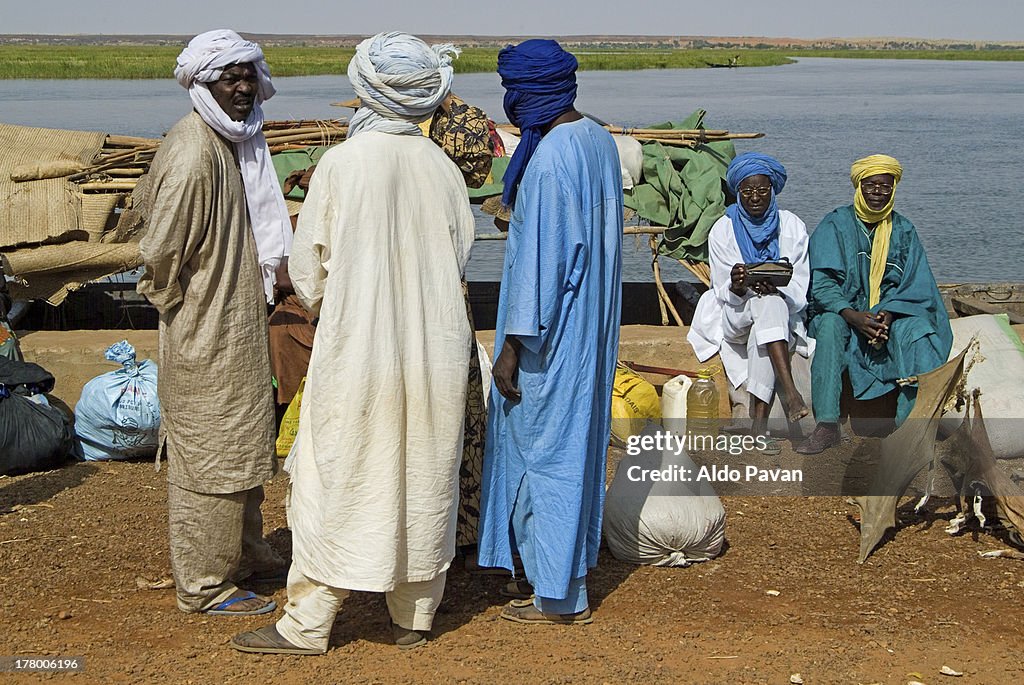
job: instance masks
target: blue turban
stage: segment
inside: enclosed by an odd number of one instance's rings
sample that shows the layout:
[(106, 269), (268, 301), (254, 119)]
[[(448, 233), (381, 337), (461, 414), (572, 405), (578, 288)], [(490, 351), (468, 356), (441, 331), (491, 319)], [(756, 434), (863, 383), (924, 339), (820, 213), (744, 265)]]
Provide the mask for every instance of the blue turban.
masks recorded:
[(530, 159), (539, 145), (542, 135), (540, 129), (571, 109), (576, 98), (577, 86), (575, 75), (578, 63), (575, 57), (561, 48), (555, 40), (532, 39), (515, 46), (509, 45), (499, 52), (497, 66), (506, 92), (503, 102), (504, 110), (511, 123), (519, 128), (522, 138), (511, 159), (504, 175), (503, 203), (508, 207), (514, 202), (519, 183)]
[[(726, 214), (731, 220), (735, 237), (745, 263), (779, 260), (778, 236), (780, 223), (776, 195), (782, 191), (787, 179), (787, 175), (784, 166), (773, 157), (755, 152), (746, 152), (734, 158), (727, 169), (726, 180), (729, 190), (737, 197), (737, 201), (726, 210)], [(752, 217), (743, 206), (738, 195), (740, 182), (753, 175), (764, 175), (768, 177), (772, 189), (768, 208), (762, 217)]]

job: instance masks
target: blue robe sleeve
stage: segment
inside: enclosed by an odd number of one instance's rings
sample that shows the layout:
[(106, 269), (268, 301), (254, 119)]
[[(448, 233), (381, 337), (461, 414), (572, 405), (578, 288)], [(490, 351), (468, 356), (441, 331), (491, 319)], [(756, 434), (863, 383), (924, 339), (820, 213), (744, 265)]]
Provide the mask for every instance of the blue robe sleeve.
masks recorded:
[(547, 335), (556, 321), (566, 292), (579, 284), (585, 264), (585, 249), (581, 239), (582, 218), (575, 209), (578, 203), (572, 202), (554, 176), (548, 173), (530, 174), (520, 185), (513, 222), (518, 226), (516, 251), (505, 277), (509, 279), (507, 293), (508, 300), (505, 334), (516, 336), (528, 351), (539, 354), (546, 341)]
[(838, 313), (847, 308), (855, 309), (846, 294), (844, 285), (847, 278), (851, 277), (844, 261), (840, 232), (842, 228), (836, 225), (837, 212), (832, 212), (824, 218), (811, 235), (809, 242), (809, 258), (811, 271), (810, 298), (815, 311)]

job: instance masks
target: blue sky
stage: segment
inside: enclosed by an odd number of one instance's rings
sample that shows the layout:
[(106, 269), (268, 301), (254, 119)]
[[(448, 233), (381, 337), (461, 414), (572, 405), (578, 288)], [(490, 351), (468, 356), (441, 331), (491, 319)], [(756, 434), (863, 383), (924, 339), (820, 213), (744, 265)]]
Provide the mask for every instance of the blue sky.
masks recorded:
[(640, 0), (614, 3), (597, 0), (514, 0), (510, 2), (487, 2), (483, 0), (392, 0), (388, 2), (331, 2), (300, 0), (251, 0), (228, 2), (213, 0), (42, 0), (35, 2), (0, 0), (0, 33), (51, 33), (194, 34), (213, 28), (228, 27), (248, 33), (367, 34), (394, 29), (427, 34), (524, 35), (566, 35), (601, 34), (755, 36), (810, 38), (839, 37), (909, 37), (1007, 41), (1024, 41), (1024, 3), (1019, 0), (879, 0), (777, 0), (721, 2), (682, 0)]

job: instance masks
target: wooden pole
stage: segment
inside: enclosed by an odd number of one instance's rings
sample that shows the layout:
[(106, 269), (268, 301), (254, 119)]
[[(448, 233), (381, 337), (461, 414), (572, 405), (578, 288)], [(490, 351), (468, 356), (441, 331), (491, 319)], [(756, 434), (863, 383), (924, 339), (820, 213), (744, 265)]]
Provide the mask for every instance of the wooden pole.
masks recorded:
[(133, 180), (131, 181), (90, 182), (79, 184), (79, 189), (83, 191), (119, 191), (134, 190), (138, 182)]
[(710, 287), (711, 283), (710, 272), (709, 266), (703, 263), (690, 260), (684, 260), (680, 259), (679, 262), (698, 278), (701, 282)]
[[(623, 231), (623, 235), (649, 235), (654, 236), (664, 234), (665, 227), (628, 226), (624, 226)], [(503, 240), (507, 239), (507, 232), (499, 232), (497, 233), (479, 233), (475, 235), (475, 240)]]
[(145, 138), (139, 137), (119, 135), (108, 135), (104, 142), (104, 147), (133, 147), (155, 146), (160, 143), (160, 139)]
[[(765, 133), (732, 133), (726, 130), (698, 129), (655, 129), (633, 128), (609, 125), (603, 127), (612, 134), (625, 135), (643, 139), (653, 139), (662, 138), (675, 140), (679, 139), (708, 140), (751, 139), (764, 137)], [(512, 124), (496, 124), (496, 128), (520, 136), (520, 130)]]
[(653, 235), (649, 237), (649, 246), (652, 252), (652, 270), (658, 294), (658, 301), (662, 326), (667, 326), (669, 322), (667, 310), (664, 297), (662, 297), (662, 287), (660, 281), (660, 267), (658, 262), (657, 245), (657, 238)]
[(663, 284), (660, 273), (660, 267), (658, 259), (657, 242), (656, 237), (652, 235), (649, 239), (649, 244), (652, 251), (652, 268), (654, 275), (655, 282), (661, 304), (662, 316), (662, 325), (668, 325), (668, 321), (665, 313), (666, 308), (671, 314), (677, 325), (681, 327), (684, 326), (682, 319), (671, 300)]

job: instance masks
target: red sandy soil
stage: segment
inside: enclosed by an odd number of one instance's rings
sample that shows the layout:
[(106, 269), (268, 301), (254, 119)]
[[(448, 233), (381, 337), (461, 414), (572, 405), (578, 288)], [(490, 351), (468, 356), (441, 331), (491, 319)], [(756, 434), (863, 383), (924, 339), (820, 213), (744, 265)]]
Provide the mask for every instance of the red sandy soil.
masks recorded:
[[(1018, 607), (1024, 591), (1024, 568), (1019, 561), (978, 558), (978, 552), (1007, 546), (1000, 538), (980, 531), (950, 538), (942, 529), (954, 510), (942, 501), (919, 516), (903, 506), (900, 527), (863, 566), (856, 563), (859, 538), (853, 506), (836, 497), (726, 497), (728, 548), (719, 559), (685, 568), (640, 567), (618, 562), (605, 549), (588, 582), (596, 621), (590, 626), (522, 626), (499, 619), (501, 578), (467, 574), (456, 560), (429, 645), (404, 653), (391, 644), (383, 597), (355, 592), (343, 602), (327, 655), (315, 657), (259, 656), (237, 653), (226, 645), (232, 634), (268, 623), (268, 617), (240, 618), (183, 614), (176, 609), (173, 590), (137, 590), (136, 576), (156, 579), (168, 574), (165, 475), (148, 462), (70, 465), (62, 470), (0, 479), (0, 655), (85, 656), (85, 672), (75, 675), (0, 674), (3, 684), (72, 677), (75, 682), (130, 683), (785, 683), (798, 672), (806, 683), (1024, 683), (1023, 634)], [(27, 334), (24, 349), (59, 378), (54, 395), (72, 406), (85, 380), (114, 366), (102, 361), (102, 350), (127, 332), (76, 332)], [(678, 329), (629, 327), (624, 333), (624, 353), (637, 361), (695, 368)], [(284, 554), (291, 549), (283, 505), (286, 475), (269, 483), (264, 508), (267, 538)], [(128, 331), (143, 357), (155, 354), (156, 334)], [(283, 587), (260, 587), (282, 604), (287, 600)], [(944, 664), (966, 674), (960, 680), (938, 674)], [(800, 460), (787, 449), (782, 461)]]

